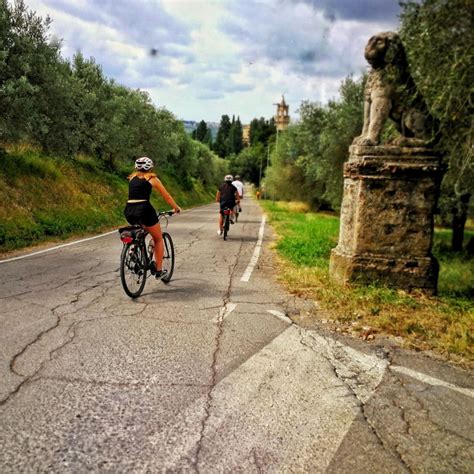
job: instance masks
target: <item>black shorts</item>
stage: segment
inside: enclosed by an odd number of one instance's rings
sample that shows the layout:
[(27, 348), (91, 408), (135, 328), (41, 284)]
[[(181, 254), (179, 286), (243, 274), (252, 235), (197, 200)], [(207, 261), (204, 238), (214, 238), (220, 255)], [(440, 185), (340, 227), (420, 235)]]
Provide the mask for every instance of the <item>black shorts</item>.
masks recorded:
[(220, 212), (227, 208), (233, 210), (236, 205), (236, 202), (234, 201), (228, 201), (226, 202), (221, 202), (220, 205)]
[(147, 201), (148, 202), (131, 203), (127, 203), (124, 210), (124, 214), (128, 222), (132, 225), (142, 225), (150, 227), (158, 223), (158, 218), (155, 210), (151, 204)]

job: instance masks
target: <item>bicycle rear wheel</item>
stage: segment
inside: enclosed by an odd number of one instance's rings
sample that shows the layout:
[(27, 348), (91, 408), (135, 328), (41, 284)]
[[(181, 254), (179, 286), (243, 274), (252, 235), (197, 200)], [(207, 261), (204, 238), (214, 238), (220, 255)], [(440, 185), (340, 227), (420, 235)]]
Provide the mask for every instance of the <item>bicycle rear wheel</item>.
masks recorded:
[(223, 235), (223, 239), (226, 240), (229, 229), (230, 223), (230, 215), (228, 214), (224, 214), (224, 222)]
[(121, 281), (124, 291), (129, 297), (134, 298), (138, 297), (143, 291), (146, 281), (147, 274), (146, 263), (147, 259), (142, 245), (138, 243), (132, 242), (132, 243), (124, 245), (121, 254), (120, 273)]
[(174, 247), (172, 239), (169, 233), (163, 232), (162, 234), (164, 247), (163, 264), (163, 270), (167, 271), (166, 275), (162, 279), (163, 282), (166, 283), (170, 282), (173, 274), (174, 268), (174, 258), (175, 256), (174, 251)]

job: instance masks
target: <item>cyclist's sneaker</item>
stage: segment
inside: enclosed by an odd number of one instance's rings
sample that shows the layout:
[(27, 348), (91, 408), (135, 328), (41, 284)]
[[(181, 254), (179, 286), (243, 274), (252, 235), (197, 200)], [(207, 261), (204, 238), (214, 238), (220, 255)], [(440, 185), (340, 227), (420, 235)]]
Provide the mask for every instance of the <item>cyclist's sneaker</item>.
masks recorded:
[(161, 279), (167, 274), (167, 270), (161, 270), (159, 271), (155, 271), (155, 279)]
[(217, 230), (217, 234), (220, 235), (222, 235), (223, 231), (221, 230)]
[(242, 208), (240, 206), (239, 208), (239, 212), (241, 213), (242, 212)]

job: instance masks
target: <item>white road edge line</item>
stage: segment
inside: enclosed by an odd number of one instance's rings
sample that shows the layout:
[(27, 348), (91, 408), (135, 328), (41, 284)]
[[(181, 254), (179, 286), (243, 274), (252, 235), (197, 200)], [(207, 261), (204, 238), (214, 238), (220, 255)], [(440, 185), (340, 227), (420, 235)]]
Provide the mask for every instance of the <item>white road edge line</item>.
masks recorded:
[(234, 311), (237, 306), (237, 304), (233, 303), (226, 303), (220, 310), (218, 314), (214, 319), (213, 321), (217, 323), (221, 322), (222, 321), (233, 311)]
[(469, 397), (474, 398), (474, 390), (472, 389), (460, 387), (451, 383), (438, 379), (402, 366), (390, 366), (390, 370), (404, 374), (430, 385), (435, 386), (441, 386), (458, 392)]
[[(315, 340), (324, 341), (332, 340), (332, 344), (346, 352), (350, 360), (354, 360), (361, 364), (366, 366), (369, 371), (377, 365), (382, 364), (385, 371), (386, 369), (403, 374), (432, 386), (439, 386), (444, 387), (470, 397), (474, 399), (474, 390), (469, 388), (461, 387), (452, 383), (439, 379), (403, 366), (391, 365), (385, 359), (379, 359), (376, 355), (372, 355), (364, 353), (330, 337), (321, 335), (313, 330), (307, 330), (303, 329), (303, 331), (311, 335)], [(368, 360), (374, 361), (376, 365), (367, 365)]]
[(61, 248), (74, 245), (80, 243), (92, 240), (112, 234), (117, 232), (117, 230), (113, 230), (113, 231), (87, 238), (64, 244), (39, 251), (34, 252), (24, 255), (10, 258), (2, 260), (0, 260), (0, 264), (9, 262), (26, 258), (53, 251)]
[[(102, 237), (113, 234), (118, 231), (118, 226), (115, 230), (94, 236), (63, 244), (46, 249), (39, 251), (34, 252), (23, 255), (2, 260), (0, 260), (0, 264), (22, 259), (34, 256), (56, 250), (65, 247), (70, 246), (84, 242)], [(199, 208), (205, 206), (209, 204), (206, 204), (202, 206), (197, 206), (193, 208), (184, 210), (180, 214), (186, 213)]]
[(289, 318), (282, 312), (275, 310), (267, 310), (267, 312), (278, 318), (287, 323), (291, 325), (293, 323), (290, 318)]
[(258, 235), (258, 239), (251, 259), (240, 281), (244, 282), (248, 282), (255, 267), (258, 261), (261, 249), (263, 239), (266, 216), (264, 215), (262, 219)]

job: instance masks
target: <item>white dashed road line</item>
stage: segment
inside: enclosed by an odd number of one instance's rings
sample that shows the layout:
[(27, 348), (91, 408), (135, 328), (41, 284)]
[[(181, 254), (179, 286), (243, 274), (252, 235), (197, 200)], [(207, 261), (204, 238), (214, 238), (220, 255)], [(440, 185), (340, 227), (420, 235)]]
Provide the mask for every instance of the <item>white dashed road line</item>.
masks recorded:
[(258, 235), (258, 238), (253, 255), (240, 281), (244, 282), (248, 282), (255, 267), (258, 261), (261, 249), (263, 239), (266, 216), (265, 218), (265, 214), (262, 219)]

